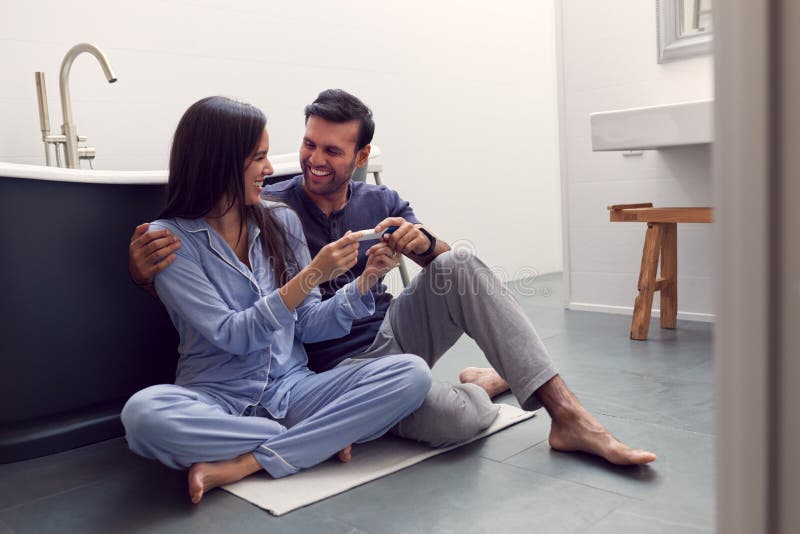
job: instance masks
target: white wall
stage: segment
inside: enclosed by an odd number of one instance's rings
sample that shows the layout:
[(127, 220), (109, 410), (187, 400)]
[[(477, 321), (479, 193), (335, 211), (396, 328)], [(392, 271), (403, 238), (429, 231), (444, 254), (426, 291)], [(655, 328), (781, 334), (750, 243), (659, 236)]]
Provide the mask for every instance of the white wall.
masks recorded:
[[(623, 157), (622, 152), (592, 152), (589, 113), (707, 99), (713, 96), (712, 61), (710, 56), (681, 60), (665, 64), (657, 64), (655, 1), (617, 0), (613, 2), (598, 2), (590, 0), (565, 0), (561, 5), (560, 20), (562, 143), (562, 178), (564, 182), (565, 240), (568, 244), (565, 257), (569, 288), (567, 299), (570, 308), (630, 313), (635, 296), (645, 228), (645, 224), (609, 223), (608, 205), (651, 201), (657, 206), (712, 206), (711, 157), (709, 145), (647, 151), (640, 157)], [(711, 258), (711, 224), (680, 224), (678, 230), (679, 318), (707, 318), (712, 312)]]
[(210, 94), (225, 94), (253, 103), (268, 112), (273, 153), (296, 151), (303, 131), (302, 109), (324, 88), (340, 87), (355, 93), (374, 109), (377, 125), (375, 141), (385, 153), (385, 181), (412, 202), (419, 216), (448, 242), (469, 238), (480, 255), (514, 279), (527, 268), (547, 273), (561, 269), (560, 214), (553, 0), (527, 2), (474, 0), (441, 2), (411, 0), (392, 2), (343, 1), (267, 2), (260, 0), (144, 0), (133, 3), (96, 1), (4, 1), (0, 18), (0, 118), (0, 161), (43, 164), (33, 71), (46, 71), (52, 131), (61, 125), (57, 72), (63, 55), (74, 43), (91, 42), (105, 51), (120, 81), (109, 86), (93, 58), (84, 54), (73, 64), (71, 83), (74, 119), (79, 130), (97, 150), (96, 169), (165, 169), (171, 135), (182, 112), (194, 101)]

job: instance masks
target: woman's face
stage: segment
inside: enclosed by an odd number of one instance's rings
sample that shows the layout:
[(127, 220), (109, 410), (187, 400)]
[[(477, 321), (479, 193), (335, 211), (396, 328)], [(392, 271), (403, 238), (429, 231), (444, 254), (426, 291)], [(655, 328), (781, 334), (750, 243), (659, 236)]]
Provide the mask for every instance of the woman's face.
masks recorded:
[(260, 195), (264, 178), (273, 174), (273, 169), (267, 157), (269, 146), (269, 135), (265, 128), (255, 150), (245, 161), (244, 178), (245, 204), (249, 206), (256, 205), (260, 202)]

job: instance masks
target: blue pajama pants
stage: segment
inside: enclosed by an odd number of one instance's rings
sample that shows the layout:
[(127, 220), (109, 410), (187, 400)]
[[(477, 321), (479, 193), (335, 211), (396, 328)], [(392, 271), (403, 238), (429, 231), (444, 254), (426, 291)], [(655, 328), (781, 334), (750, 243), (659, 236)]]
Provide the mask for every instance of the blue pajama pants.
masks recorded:
[(172, 468), (185, 469), (198, 462), (229, 460), (246, 453), (253, 453), (260, 465), (274, 478), (286, 476), (320, 463), (348, 445), (376, 439), (421, 405), (431, 385), (430, 369), (422, 359), (411, 355), (393, 355), (370, 360), (363, 360), (304, 378), (290, 391), (288, 412), (280, 422), (267, 417), (264, 407), (249, 416), (230, 413), (226, 406), (203, 392), (175, 385), (155, 385), (138, 392), (126, 403), (121, 415), (130, 449), (143, 457), (155, 459)]

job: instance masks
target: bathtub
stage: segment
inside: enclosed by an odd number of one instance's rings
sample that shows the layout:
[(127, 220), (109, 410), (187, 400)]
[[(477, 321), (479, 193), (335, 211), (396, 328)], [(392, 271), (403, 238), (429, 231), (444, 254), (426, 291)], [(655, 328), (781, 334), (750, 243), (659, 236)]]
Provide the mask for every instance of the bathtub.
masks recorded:
[[(128, 272), (128, 242), (136, 224), (154, 219), (164, 205), (167, 171), (95, 171), (0, 163), (0, 225), (2, 232), (0, 279), (3, 288), (0, 344), (0, 464), (44, 455), (123, 435), (118, 412), (133, 392), (152, 384), (174, 382), (178, 338), (162, 305), (131, 282)], [(275, 182), (300, 170), (296, 156), (277, 156)]]

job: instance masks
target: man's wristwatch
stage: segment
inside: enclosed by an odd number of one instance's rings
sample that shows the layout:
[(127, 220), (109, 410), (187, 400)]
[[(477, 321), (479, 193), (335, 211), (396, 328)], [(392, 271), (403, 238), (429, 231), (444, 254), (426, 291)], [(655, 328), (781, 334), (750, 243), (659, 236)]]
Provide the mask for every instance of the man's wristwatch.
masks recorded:
[(419, 231), (425, 235), (430, 241), (430, 245), (427, 250), (422, 253), (417, 254), (415, 253), (418, 257), (423, 257), (428, 256), (434, 252), (437, 242), (436, 238), (423, 227), (418, 227)]

